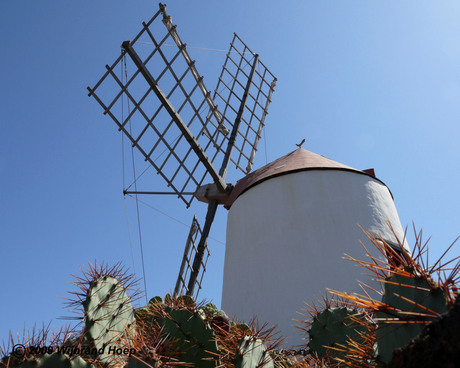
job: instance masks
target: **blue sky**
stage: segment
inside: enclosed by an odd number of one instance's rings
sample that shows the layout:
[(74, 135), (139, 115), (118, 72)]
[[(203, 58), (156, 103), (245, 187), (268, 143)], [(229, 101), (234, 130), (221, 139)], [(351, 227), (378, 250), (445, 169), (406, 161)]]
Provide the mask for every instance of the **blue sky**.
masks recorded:
[[(167, 8), (183, 41), (187, 43), (208, 88), (212, 90), (226, 53), (192, 48), (226, 49), (235, 31), (274, 73), (278, 81), (266, 122), (266, 142), (261, 142), (255, 168), (294, 150), (297, 142), (306, 137), (304, 148), (359, 169), (375, 168), (377, 176), (391, 189), (403, 225), (423, 227), (425, 238), (432, 235), (430, 257), (434, 260), (460, 233), (458, 210), (460, 206), (459, 184), (460, 48), (460, 4), (454, 1), (365, 1), (241, 1), (224, 2), (198, 1), (167, 1)], [(121, 261), (141, 278), (142, 272), (134, 200), (122, 196), (121, 138), (112, 121), (103, 114), (98, 104), (87, 96), (86, 86), (95, 84), (105, 69), (118, 56), (122, 41), (133, 38), (157, 9), (157, 2), (108, 0), (68, 2), (67, 1), (0, 1), (2, 43), (0, 104), (1, 108), (0, 163), (0, 223), (2, 262), (0, 277), (4, 300), (1, 306), (0, 340), (6, 338), (9, 330), (21, 331), (43, 321), (58, 327), (64, 323), (56, 317), (72, 315), (61, 307), (68, 291), (75, 291), (71, 275), (91, 261), (114, 263)], [(150, 207), (141, 204), (140, 211), (148, 298), (165, 294), (174, 287), (186, 237), (194, 212), (203, 224), (205, 205), (197, 202), (188, 210), (174, 198), (143, 197)], [(224, 254), (226, 210), (220, 208), (211, 233), (209, 270), (200, 296), (220, 304)], [(449, 257), (460, 255), (458, 243)], [(228, 177), (234, 181), (240, 175), (233, 171)], [(129, 233), (132, 239), (134, 262), (131, 253)], [(175, 219), (165, 216), (151, 207), (158, 209)], [(409, 243), (414, 243), (410, 230)]]

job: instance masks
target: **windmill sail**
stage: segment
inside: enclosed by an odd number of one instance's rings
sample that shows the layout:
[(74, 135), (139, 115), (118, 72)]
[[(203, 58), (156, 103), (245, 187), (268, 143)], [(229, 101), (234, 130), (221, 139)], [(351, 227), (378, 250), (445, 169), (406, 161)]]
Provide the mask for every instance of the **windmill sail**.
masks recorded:
[[(237, 152), (236, 157), (230, 158), (235, 166), (246, 174), (251, 171), (255, 154), (264, 124), (273, 91), (277, 80), (262, 62), (258, 60), (250, 85), (247, 102), (245, 102), (241, 122), (234, 147)], [(235, 32), (213, 96), (214, 102), (221, 107), (223, 124), (231, 130), (234, 125), (250, 73), (256, 56)]]
[[(190, 294), (190, 290), (188, 288), (188, 280), (193, 269), (192, 264), (194, 258), (197, 252), (197, 240), (200, 235), (201, 238), (202, 231), (197, 219), (194, 216), (187, 239), (178, 277), (174, 291), (174, 296)], [(209, 249), (206, 244), (205, 251), (205, 255), (200, 268), (200, 274), (197, 279), (196, 283), (198, 287), (194, 287), (193, 297), (196, 299), (201, 288), (202, 281), (206, 270), (207, 261), (210, 255)]]
[[(183, 43), (179, 39), (175, 26), (170, 26), (171, 20), (165, 10), (165, 6), (160, 4), (160, 9), (148, 23), (143, 23), (143, 29), (133, 40), (124, 44), (121, 54), (111, 66), (106, 66), (107, 71), (93, 88), (88, 88), (90, 96), (93, 96), (131, 142), (143, 156), (145, 161), (149, 162), (177, 196), (190, 206), (196, 188), (201, 185), (208, 173), (217, 172), (211, 168), (213, 163), (222, 153), (221, 147), (225, 142), (226, 129), (222, 123), (217, 109)], [(127, 57), (129, 49), (135, 52), (144, 67), (155, 72), (151, 77), (175, 112), (173, 116), (143, 73), (132, 57)], [(117, 115), (123, 107), (124, 100), (131, 107), (122, 121)], [(129, 78), (117, 75), (118, 71), (129, 67), (134, 72)], [(175, 120), (179, 115), (183, 125), (180, 129)], [(189, 136), (184, 134), (183, 127), (189, 132)], [(191, 138), (195, 146), (190, 145)], [(162, 25), (161, 18), (166, 26)]]
[[(143, 156), (145, 161), (149, 162), (172, 190), (189, 207), (196, 189), (201, 186), (208, 174), (218, 183), (221, 191), (226, 187), (213, 165), (218, 160), (223, 160), (229, 138), (228, 131), (232, 129), (255, 55), (235, 33), (212, 99), (185, 46), (162, 3), (159, 10), (132, 41), (123, 43), (122, 53), (111, 66), (106, 66), (107, 71), (93, 88), (88, 87), (89, 95), (94, 97), (116, 124)], [(233, 145), (237, 154), (229, 159), (244, 172), (250, 172), (276, 79), (259, 60), (241, 119), (242, 124)], [(128, 106), (128, 114), (120, 120), (117, 116), (125, 101)], [(117, 76), (117, 70), (124, 70), (126, 75)], [(128, 78), (128, 67), (135, 72)], [(222, 112), (217, 108), (218, 103), (222, 104)], [(166, 194), (166, 192), (150, 192), (157, 194)], [(148, 79), (144, 73), (150, 74)]]

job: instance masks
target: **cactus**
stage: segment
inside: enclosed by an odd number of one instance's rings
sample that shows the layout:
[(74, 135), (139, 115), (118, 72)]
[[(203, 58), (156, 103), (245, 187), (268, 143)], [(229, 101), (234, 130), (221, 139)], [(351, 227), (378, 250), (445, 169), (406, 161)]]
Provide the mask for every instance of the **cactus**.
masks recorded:
[(446, 313), (424, 327), (422, 333), (410, 341), (410, 343), (403, 348), (395, 350), (392, 362), (385, 367), (388, 368), (411, 368), (434, 367), (451, 367), (458, 366), (460, 350), (460, 298), (457, 297), (453, 307)]
[(156, 296), (154, 297), (149, 300), (149, 304), (152, 304), (163, 303), (163, 301), (161, 297), (160, 296)]
[(220, 310), (212, 303), (209, 303), (199, 308), (199, 313), (201, 313), (203, 317), (210, 325), (217, 335), (223, 331), (229, 331), (231, 322), (229, 318), (224, 311)]
[(350, 341), (358, 341), (362, 340), (362, 334), (366, 333), (367, 329), (364, 323), (364, 316), (355, 310), (344, 307), (335, 307), (333, 308), (327, 308), (314, 316), (311, 323), (311, 327), (308, 331), (309, 337), (309, 341), (308, 346), (313, 354), (319, 358), (323, 358), (326, 355), (332, 358), (344, 359), (345, 355), (343, 351)]
[[(82, 270), (84, 275), (80, 277), (74, 276), (77, 280), (74, 284), (79, 288), (79, 292), (71, 293), (78, 298), (67, 301), (67, 307), (79, 311), (83, 310), (84, 331), (78, 340), (78, 345), (90, 348), (92, 358), (94, 354), (100, 362), (110, 366), (121, 363), (127, 357), (114, 355), (108, 350), (129, 345), (128, 339), (135, 334), (135, 315), (132, 304), (140, 294), (136, 290), (136, 280), (124, 270), (120, 263), (110, 268), (102, 264), (95, 263)], [(94, 352), (104, 352), (98, 354)], [(134, 289), (134, 292), (129, 291)]]
[(176, 351), (180, 352), (178, 359), (183, 362), (193, 364), (197, 367), (216, 367), (215, 360), (218, 355), (218, 349), (213, 330), (197, 313), (186, 309), (173, 309), (166, 306), (165, 311), (167, 315), (163, 322), (163, 331), (167, 334), (169, 339), (176, 342)]
[(237, 355), (235, 359), (235, 368), (259, 368), (257, 367), (273, 368), (274, 366), (273, 362), (270, 356), (267, 352), (262, 340), (252, 337), (246, 335), (239, 343), (239, 349)]
[(196, 308), (196, 303), (192, 296), (186, 295), (181, 295), (183, 296), (178, 296), (176, 299), (179, 303), (185, 307), (190, 308)]
[(0, 367), (13, 368), (44, 368), (51, 367), (88, 368), (93, 367), (92, 360), (86, 361), (82, 357), (77, 355), (81, 350), (76, 348), (80, 343), (80, 336), (76, 336), (75, 332), (72, 331), (70, 326), (63, 326), (58, 329), (52, 329), (44, 324), (42, 328), (33, 327), (32, 331), (25, 331), (22, 339), (15, 340), (11, 334), (8, 346), (0, 349)]
[[(169, 358), (199, 367), (216, 367), (215, 362), (218, 356), (218, 350), (215, 335), (204, 314), (191, 297), (180, 296), (176, 298), (166, 295), (164, 303), (160, 297), (153, 298), (147, 306), (136, 311), (136, 316), (138, 323), (139, 334), (137, 338), (142, 351), (142, 360), (146, 362), (152, 360), (146, 348), (146, 344), (162, 340), (161, 346), (157, 348), (165, 362)], [(143, 366), (141, 361), (134, 359), (129, 363), (132, 367)]]
[[(232, 324), (226, 314), (211, 303), (197, 308), (195, 303), (186, 298), (180, 297), (176, 298), (166, 297), (164, 303), (157, 297), (136, 314), (144, 337), (148, 338), (148, 335), (160, 331), (162, 336), (166, 338), (165, 343), (169, 343), (169, 351), (162, 350), (163, 358), (165, 354), (176, 361), (200, 368), (215, 367), (220, 356), (227, 362), (231, 362), (231, 366), (250, 368), (266, 365), (273, 368), (273, 362), (263, 344), (264, 340), (255, 336), (245, 336), (254, 334), (251, 328), (247, 325)], [(128, 368), (144, 368), (149, 364), (154, 366), (157, 361), (146, 354), (142, 354), (142, 359), (129, 359)], [(262, 328), (256, 335), (263, 337), (270, 334), (272, 330), (262, 333)], [(229, 364), (221, 362), (222, 367)], [(218, 342), (223, 346), (218, 347)]]
[[(427, 243), (422, 243), (422, 232), (415, 234), (416, 243), (412, 254), (405, 252), (402, 243), (398, 241), (398, 250), (370, 232), (366, 234), (378, 253), (385, 256), (384, 262), (366, 249), (368, 260), (364, 261), (347, 256), (345, 257), (370, 271), (384, 287), (383, 294), (381, 300), (375, 298), (375, 290), (369, 287), (371, 292), (365, 295), (353, 294), (328, 290), (334, 295), (346, 299), (348, 304), (365, 310), (370, 315), (376, 316), (373, 324), (375, 332), (366, 336), (367, 346), (369, 342), (376, 341), (378, 356), (370, 356), (362, 345), (353, 347), (353, 360), (364, 366), (370, 362), (378, 364), (391, 362), (395, 348), (404, 348), (412, 338), (420, 334), (425, 326), (430, 324), (437, 317), (451, 308), (455, 300), (460, 266), (460, 262), (451, 265), (457, 258), (447, 262), (442, 259), (456, 242), (454, 241), (439, 260), (432, 262), (428, 262), (428, 252)], [(436, 274), (436, 282), (432, 279)]]
[(177, 345), (175, 341), (170, 341), (163, 330), (163, 324), (166, 314), (164, 311), (164, 305), (160, 300), (157, 304), (153, 303), (146, 307), (144, 307), (144, 311), (136, 316), (136, 331), (130, 338), (123, 341), (129, 349), (134, 349), (134, 356), (129, 356), (126, 367), (133, 368), (164, 367), (183, 365), (179, 360), (180, 351), (177, 351)]
[(212, 318), (218, 315), (225, 315), (225, 313), (223, 311), (219, 310), (215, 304), (211, 303), (207, 303), (207, 304), (201, 307), (200, 309), (207, 317)]
[(17, 368), (81, 368), (94, 368), (94, 366), (78, 356), (72, 358), (66, 355), (55, 352), (51, 354), (46, 354), (35, 359), (26, 361), (17, 366)]
[(380, 359), (387, 363), (391, 361), (394, 349), (405, 346), (408, 342), (422, 331), (425, 324), (433, 320), (436, 316), (445, 312), (448, 310), (447, 298), (444, 290), (436, 285), (428, 279), (421, 277), (416, 277), (410, 274), (404, 275), (400, 273), (397, 273), (387, 278), (385, 284), (385, 290), (382, 300), (384, 304), (376, 314), (378, 322), (377, 337), (378, 351)]
[[(102, 349), (109, 345), (117, 345), (121, 336), (125, 335), (127, 329), (133, 329), (135, 321), (134, 310), (131, 304), (131, 300), (127, 294), (125, 288), (121, 285), (117, 279), (104, 275), (94, 280), (89, 287), (86, 300), (82, 303), (85, 311), (85, 335), (94, 345), (97, 349)], [(107, 362), (112, 358), (105, 353), (100, 356), (100, 361)]]
[(162, 365), (159, 360), (152, 360), (148, 359), (144, 360), (140, 360), (135, 358), (130, 358), (127, 363), (125, 367), (126, 368), (143, 368), (158, 367), (162, 366)]
[(221, 367), (253, 368), (260, 367), (274, 367), (274, 363), (271, 355), (280, 344), (282, 339), (276, 336), (275, 327), (268, 328), (267, 324), (260, 325), (255, 318), (247, 324), (242, 324), (232, 321), (229, 325), (229, 330), (220, 329), (220, 333), (216, 333), (216, 337), (219, 348), (220, 355), (219, 360)]
[(135, 316), (136, 320), (139, 324), (139, 322), (145, 323), (150, 319), (155, 320), (154, 316), (158, 313), (152, 313), (152, 309), (156, 310), (159, 308), (165, 307), (167, 306), (163, 303), (163, 299), (159, 296), (157, 296), (150, 299), (148, 304), (146, 306), (139, 308), (135, 310)]

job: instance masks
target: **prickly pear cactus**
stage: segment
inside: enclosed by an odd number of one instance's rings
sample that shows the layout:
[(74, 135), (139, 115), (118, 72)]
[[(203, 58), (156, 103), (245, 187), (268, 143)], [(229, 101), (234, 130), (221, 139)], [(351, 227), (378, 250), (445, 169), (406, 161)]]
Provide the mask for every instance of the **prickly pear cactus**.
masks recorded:
[(155, 314), (156, 313), (151, 313), (151, 309), (154, 308), (162, 307), (166, 307), (167, 306), (163, 303), (163, 299), (159, 296), (157, 296), (150, 299), (148, 304), (146, 306), (139, 308), (135, 310), (135, 315), (136, 321), (141, 322), (147, 322), (148, 319), (152, 319)]
[[(166, 295), (164, 301), (159, 297), (152, 298), (147, 306), (136, 311), (136, 317), (144, 334), (150, 335), (161, 329), (162, 336), (166, 338), (166, 340), (170, 347), (172, 355), (176, 360), (198, 367), (208, 368), (215, 367), (218, 354), (217, 342), (212, 329), (205, 315), (201, 310), (196, 308), (196, 303), (191, 297), (181, 296), (173, 299), (170, 295)], [(139, 366), (143, 362), (133, 360), (128, 363), (135, 367)]]
[(94, 366), (78, 356), (72, 358), (64, 354), (56, 353), (46, 354), (38, 358), (24, 362), (16, 367), (18, 368), (94, 368)]
[[(104, 349), (108, 346), (118, 346), (120, 337), (125, 336), (127, 339), (126, 333), (127, 329), (134, 330), (135, 318), (134, 310), (131, 304), (131, 300), (127, 294), (125, 289), (116, 278), (106, 276), (102, 276), (92, 281), (88, 290), (87, 296), (83, 303), (85, 314), (85, 337), (98, 349)], [(106, 352), (99, 357), (102, 362), (108, 362), (111, 358)]]
[(130, 358), (127, 363), (128, 364), (124, 367), (127, 368), (144, 368), (159, 367), (163, 366), (159, 360), (154, 361), (149, 359), (145, 360), (141, 360), (134, 358)]
[(196, 307), (196, 303), (192, 296), (187, 295), (177, 296), (177, 301), (179, 301), (179, 303), (189, 308), (194, 308)]
[(154, 304), (163, 303), (163, 301), (161, 297), (160, 296), (156, 296), (152, 298), (151, 298), (149, 302), (149, 304)]
[(215, 304), (211, 303), (207, 303), (207, 304), (201, 307), (200, 310), (207, 316), (211, 317), (211, 318), (217, 315), (220, 315), (225, 314), (223, 311), (219, 310)]
[(430, 322), (439, 314), (445, 313), (448, 309), (446, 294), (444, 290), (425, 278), (398, 274), (394, 275), (386, 279), (385, 290), (382, 300), (385, 305), (376, 315), (378, 321), (379, 321), (376, 333), (379, 358), (386, 363), (390, 362), (392, 358), (393, 352), (396, 348), (405, 346), (408, 342), (422, 331), (425, 324)]
[(344, 307), (337, 307), (333, 308), (328, 308), (314, 316), (309, 333), (309, 341), (308, 346), (313, 354), (320, 358), (327, 354), (330, 358), (343, 358), (345, 353), (333, 349), (335, 348), (341, 349), (346, 346), (349, 340), (358, 341), (361, 339), (361, 334), (367, 332), (367, 328), (362, 324), (358, 322), (358, 319), (364, 322), (364, 317), (355, 310)]
[(180, 354), (178, 357), (179, 360), (186, 363), (193, 364), (195, 367), (206, 368), (216, 367), (216, 358), (218, 355), (218, 349), (213, 330), (203, 319), (198, 313), (185, 309), (173, 309), (168, 306), (165, 310), (168, 316), (163, 320), (163, 332), (167, 334), (169, 339), (176, 342), (175, 348)]
[(229, 331), (231, 323), (230, 319), (223, 310), (219, 310), (213, 303), (209, 303), (199, 308), (199, 313), (201, 313), (203, 317), (210, 325), (213, 329), (215, 333), (220, 333), (224, 331)]
[(256, 368), (260, 367), (269, 368), (273, 368), (274, 366), (273, 362), (270, 356), (266, 351), (265, 347), (262, 341), (253, 337), (247, 336), (239, 342), (239, 350), (235, 360), (235, 368)]

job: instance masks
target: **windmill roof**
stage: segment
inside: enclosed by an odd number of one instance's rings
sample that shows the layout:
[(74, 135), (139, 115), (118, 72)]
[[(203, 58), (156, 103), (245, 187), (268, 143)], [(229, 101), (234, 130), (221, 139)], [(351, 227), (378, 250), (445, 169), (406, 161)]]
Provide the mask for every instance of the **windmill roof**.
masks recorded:
[(359, 170), (337, 162), (325, 157), (301, 148), (300, 148), (256, 170), (239, 180), (232, 191), (225, 204), (225, 208), (229, 209), (235, 200), (244, 192), (258, 184), (270, 178), (300, 171), (315, 170), (341, 170), (354, 172), (372, 177), (378, 180), (373, 173), (373, 169), (364, 171)]

